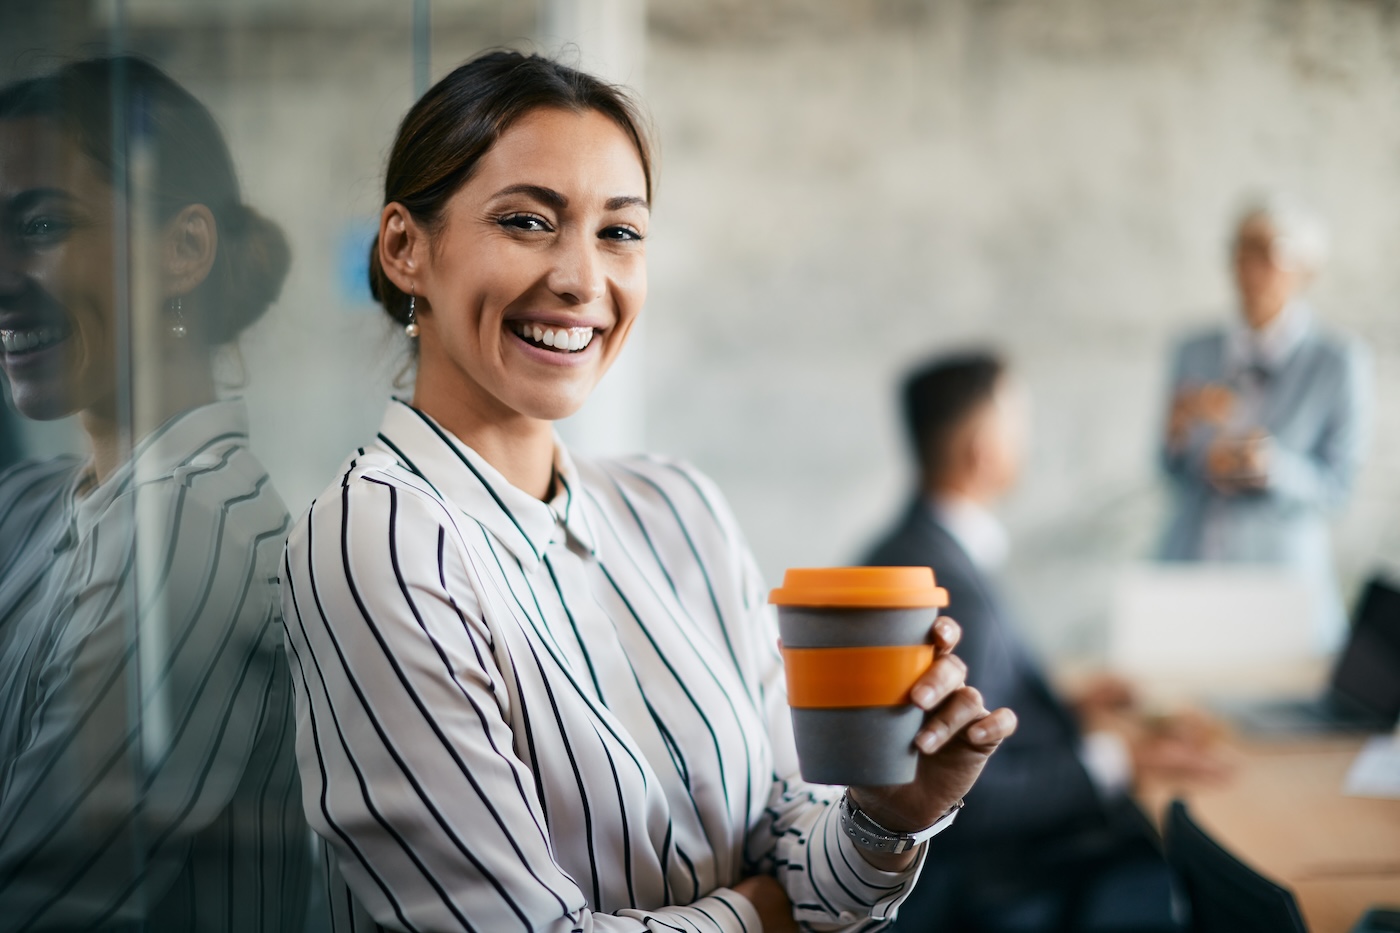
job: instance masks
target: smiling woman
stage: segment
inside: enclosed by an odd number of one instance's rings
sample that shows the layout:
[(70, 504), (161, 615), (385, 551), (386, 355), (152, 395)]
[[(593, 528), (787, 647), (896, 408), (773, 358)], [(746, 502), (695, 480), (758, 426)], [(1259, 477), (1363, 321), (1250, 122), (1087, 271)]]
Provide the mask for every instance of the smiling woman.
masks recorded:
[[(370, 266), (374, 294), (417, 344), (418, 373), (412, 402), (391, 401), (376, 439), (355, 453), (289, 536), (282, 591), (298, 707), (298, 748), (307, 812), (350, 896), (332, 891), (338, 929), (723, 931), (872, 929), (892, 915), (917, 875), (917, 851), (863, 849), (842, 823), (834, 790), (803, 784), (797, 774), (774, 625), (754, 562), (720, 493), (691, 467), (655, 457), (575, 462), (556, 437), (552, 422), (576, 412), (617, 357), (646, 300), (645, 248), (652, 191), (650, 151), (635, 109), (619, 90), (542, 57), (496, 51), (461, 66), (428, 92), (404, 118), (387, 167), (385, 203)], [(902, 788), (853, 788), (850, 799), (882, 825), (904, 832), (934, 825), (960, 798), (1015, 721), (1007, 710), (989, 714), (962, 680), (955, 623), (943, 621), (933, 639), (943, 654), (914, 692), (929, 711), (918, 780)]]

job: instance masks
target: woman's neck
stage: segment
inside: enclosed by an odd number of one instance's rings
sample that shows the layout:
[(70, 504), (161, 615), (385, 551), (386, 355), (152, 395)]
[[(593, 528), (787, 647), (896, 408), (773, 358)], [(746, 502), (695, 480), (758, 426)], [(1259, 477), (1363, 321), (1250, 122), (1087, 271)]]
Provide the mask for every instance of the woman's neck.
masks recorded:
[(470, 447), (514, 486), (543, 501), (547, 501), (553, 485), (555, 443), (552, 423), (515, 414), (502, 418), (492, 417), (460, 403), (441, 404), (436, 393), (415, 392), (413, 404)]
[[(129, 437), (132, 446), (178, 414), (214, 402), (217, 396), (212, 377), (206, 367), (183, 366), (168, 369), (157, 390), (150, 393), (151, 404), (141, 406), (134, 416)], [(123, 442), (122, 418), (119, 413), (115, 393), (80, 413), (80, 423), (87, 437), (92, 458), (94, 477), (97, 484), (105, 482), (131, 453)]]

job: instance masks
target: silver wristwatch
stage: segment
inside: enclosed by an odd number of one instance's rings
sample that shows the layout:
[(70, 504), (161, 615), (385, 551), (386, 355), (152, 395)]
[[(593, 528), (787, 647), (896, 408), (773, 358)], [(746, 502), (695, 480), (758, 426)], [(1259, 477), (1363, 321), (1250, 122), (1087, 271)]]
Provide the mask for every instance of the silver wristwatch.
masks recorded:
[(958, 812), (964, 805), (964, 800), (960, 799), (942, 816), (929, 827), (914, 833), (901, 833), (886, 829), (856, 806), (848, 789), (839, 800), (841, 829), (860, 847), (872, 852), (888, 854), (902, 853), (926, 841), (952, 824)]

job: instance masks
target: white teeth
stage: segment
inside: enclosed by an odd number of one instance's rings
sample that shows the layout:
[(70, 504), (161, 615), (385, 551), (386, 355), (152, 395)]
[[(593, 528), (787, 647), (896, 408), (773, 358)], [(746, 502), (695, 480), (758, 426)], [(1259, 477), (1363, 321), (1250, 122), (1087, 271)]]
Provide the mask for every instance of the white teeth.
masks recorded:
[(578, 352), (590, 344), (595, 332), (593, 327), (550, 328), (528, 323), (512, 324), (516, 333), (527, 340), (563, 352)]
[(59, 327), (37, 328), (18, 330), (0, 330), (0, 346), (8, 353), (21, 353), (55, 344), (66, 338), (70, 332), (68, 327)]

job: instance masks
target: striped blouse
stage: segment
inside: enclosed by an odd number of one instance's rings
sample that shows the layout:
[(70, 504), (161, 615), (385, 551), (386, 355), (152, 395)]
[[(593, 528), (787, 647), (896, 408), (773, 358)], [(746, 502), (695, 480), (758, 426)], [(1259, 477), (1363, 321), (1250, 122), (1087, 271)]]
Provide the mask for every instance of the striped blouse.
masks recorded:
[(307, 813), (349, 889), (331, 891), (337, 928), (475, 931), (759, 931), (754, 906), (728, 887), (755, 872), (773, 874), (786, 888), (799, 920), (814, 930), (870, 930), (885, 925), (918, 872), (885, 873), (868, 865), (840, 829), (834, 790), (798, 780), (775, 632), (756, 567), (716, 488), (689, 467), (655, 458), (576, 463), (556, 445), (557, 495), (547, 504), (512, 486), (477, 454), (411, 405), (392, 401), (375, 442), (357, 452), (290, 535), (282, 591), (297, 703), (297, 744)]
[(290, 678), (283, 655), (276, 571), (288, 517), (264, 470), (249, 453), (242, 403), (227, 400), (185, 412), (142, 441), (132, 458), (103, 483), (84, 492), (88, 468), (75, 458), (20, 463), (0, 477), (0, 914), (6, 931), (130, 928), (200, 931), (301, 931), (310, 881), (309, 833), (299, 807)]

